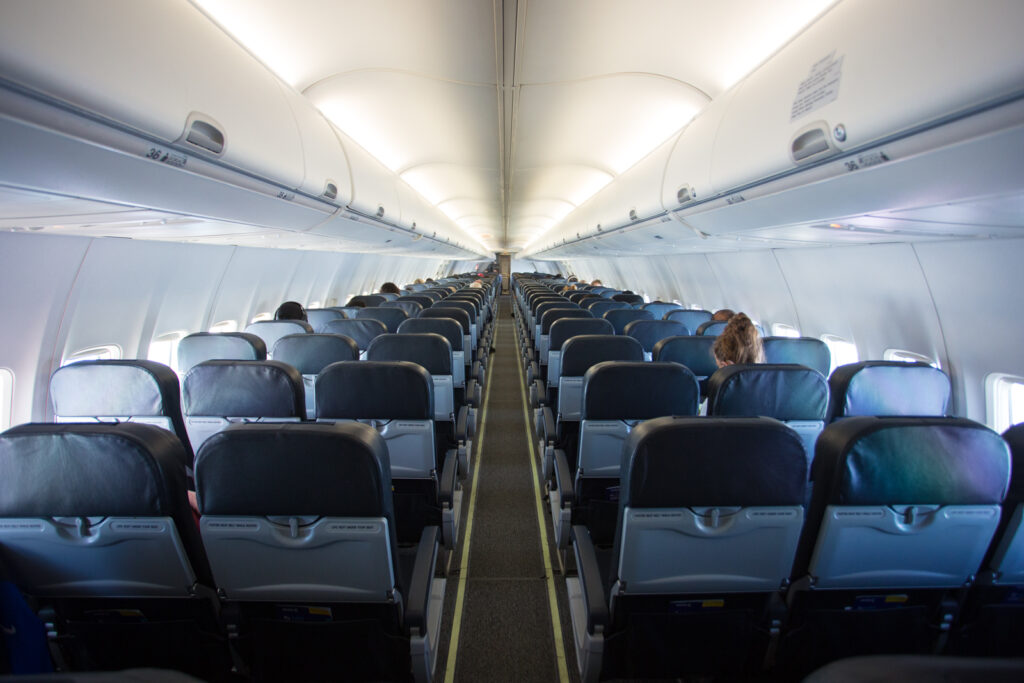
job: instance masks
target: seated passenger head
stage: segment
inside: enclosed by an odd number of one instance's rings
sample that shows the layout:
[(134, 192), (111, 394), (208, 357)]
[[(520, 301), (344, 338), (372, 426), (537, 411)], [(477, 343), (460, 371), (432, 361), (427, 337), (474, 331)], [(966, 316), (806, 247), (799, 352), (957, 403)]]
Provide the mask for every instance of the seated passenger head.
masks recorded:
[(419, 278), (415, 279), (413, 284), (424, 284), (424, 280), (422, 278)]
[(591, 282), (591, 286), (603, 286), (603, 284), (601, 280), (600, 279), (596, 279)]
[(483, 286), (480, 280), (474, 280), (474, 281), (470, 283), (469, 287), (471, 288), (475, 288), (479, 289), (483, 287)]
[(296, 320), (307, 321), (307, 315), (302, 305), (294, 301), (288, 301), (281, 304), (275, 312), (274, 317), (275, 320)]
[(742, 313), (738, 313), (731, 317), (722, 333), (716, 338), (712, 348), (718, 368), (736, 364), (764, 363), (763, 345), (757, 329), (749, 317)]
[(728, 321), (737, 314), (731, 309), (721, 309), (714, 312), (712, 316), (712, 321)]
[(570, 276), (567, 278), (567, 282), (578, 282), (578, 280), (576, 276)]
[(381, 293), (392, 294), (399, 294), (402, 292), (395, 283), (391, 282), (386, 282), (381, 286), (380, 291)]

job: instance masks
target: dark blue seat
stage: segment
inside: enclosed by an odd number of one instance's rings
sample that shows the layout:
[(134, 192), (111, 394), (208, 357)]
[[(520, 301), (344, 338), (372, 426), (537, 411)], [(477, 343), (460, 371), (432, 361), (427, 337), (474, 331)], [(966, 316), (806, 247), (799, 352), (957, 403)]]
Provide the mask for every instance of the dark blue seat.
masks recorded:
[(615, 329), (615, 334), (620, 335), (625, 334), (625, 327), (632, 322), (642, 320), (655, 320), (654, 316), (652, 312), (640, 309), (615, 309), (604, 312), (603, 318), (612, 323)]
[(943, 416), (948, 414), (952, 390), (950, 379), (944, 372), (925, 363), (910, 363), (898, 361), (864, 361), (837, 367), (829, 378), (832, 405), (831, 410), (832, 419), (860, 416)]
[(328, 308), (326, 309), (305, 309), (307, 320), (314, 332), (319, 332), (322, 326), (331, 320), (347, 317), (341, 310), (334, 308)]
[(386, 308), (381, 306), (370, 308), (365, 308), (357, 312), (357, 320), (363, 320), (367, 319), (380, 321), (385, 325), (389, 333), (396, 333), (399, 325), (409, 317), (405, 310), (398, 308)]
[(412, 544), (402, 544), (397, 532), (388, 449), (380, 435), (367, 424), (236, 425), (210, 439), (198, 453), (196, 476), (201, 530), (218, 590), (228, 608), (223, 618), (255, 680), (405, 680), (431, 672), (439, 636), (430, 630), (439, 620), (444, 598), (444, 579), (435, 579), (439, 549), (437, 527), (425, 527)]
[(24, 424), (0, 434), (0, 561), (10, 579), (38, 610), (49, 610), (51, 646), (74, 668), (106, 670), (135, 667), (174, 668), (208, 680), (220, 679), (228, 669), (229, 655), (219, 628), (217, 599), (207, 557), (187, 497), (184, 447), (172, 433), (156, 426), (128, 422), (117, 424)]
[(640, 341), (644, 349), (647, 360), (651, 359), (655, 345), (663, 339), (675, 336), (688, 336), (690, 332), (685, 325), (679, 322), (657, 319), (652, 320), (638, 320), (631, 322), (625, 326), (623, 333)]
[(627, 309), (632, 308), (629, 304), (625, 302), (602, 299), (598, 300), (588, 301), (585, 308), (591, 312), (595, 317), (600, 318), (608, 311), (613, 310)]
[(360, 352), (365, 352), (372, 340), (378, 336), (388, 332), (386, 324), (378, 320), (367, 318), (331, 320), (320, 329), (321, 333), (342, 335), (350, 338), (355, 342)]
[(655, 301), (641, 305), (641, 309), (651, 311), (656, 320), (663, 320), (668, 313), (674, 311), (684, 310), (680, 305), (669, 302)]
[(770, 336), (762, 339), (766, 362), (777, 364), (800, 364), (814, 369), (827, 378), (831, 368), (831, 352), (825, 342), (820, 339), (812, 337), (782, 337)]
[(739, 676), (760, 670), (780, 622), (780, 589), (788, 578), (803, 519), (807, 466), (800, 440), (790, 428), (770, 418), (661, 417), (644, 422), (632, 430), (622, 451), (621, 481), (614, 541), (609, 552), (600, 551), (583, 525), (573, 526), (572, 537), (579, 577), (566, 578), (577, 658), (582, 680), (605, 678), (675, 678), (691, 675)]
[(306, 412), (306, 419), (315, 419), (315, 378), (325, 367), (334, 362), (359, 359), (359, 348), (355, 341), (341, 334), (315, 333), (309, 334), (288, 335), (279, 339), (274, 348), (275, 359), (288, 364), (297, 369), (303, 377)]
[(938, 648), (959, 610), (962, 592), (978, 572), (997, 526), (1010, 475), (1010, 456), (1006, 442), (986, 426), (960, 418), (924, 417), (859, 417), (849, 417), (829, 425), (818, 438), (811, 474), (813, 492), (794, 567), (794, 583), (789, 592), (790, 624), (780, 651), (782, 670), (786, 678), (796, 679), (829, 660), (876, 652), (927, 654)]
[(693, 372), (699, 383), (702, 397), (707, 398), (707, 380), (718, 368), (713, 351), (714, 337), (692, 336), (665, 337), (656, 343), (652, 355), (652, 360), (676, 362), (685, 366)]
[(258, 336), (263, 340), (268, 351), (268, 358), (272, 358), (272, 350), (277, 340), (286, 335), (294, 334), (313, 333), (313, 328), (309, 323), (299, 320), (265, 320), (252, 323), (245, 328), (244, 332)]
[(346, 307), (362, 306), (363, 307), (375, 307), (388, 300), (383, 294), (369, 294), (367, 295), (358, 295), (354, 296), (346, 303)]
[(713, 315), (711, 311), (696, 309), (676, 309), (671, 310), (664, 314), (663, 319), (668, 320), (674, 320), (683, 323), (694, 334), (700, 325), (711, 320)]
[(408, 318), (413, 318), (423, 309), (423, 305), (417, 302), (408, 300), (407, 296), (397, 300), (384, 302), (378, 308), (397, 308), (403, 310)]
[(219, 333), (201, 332), (187, 335), (179, 341), (177, 352), (179, 373), (182, 377), (195, 365), (208, 360), (267, 360), (267, 347), (263, 339), (256, 335), (241, 332)]

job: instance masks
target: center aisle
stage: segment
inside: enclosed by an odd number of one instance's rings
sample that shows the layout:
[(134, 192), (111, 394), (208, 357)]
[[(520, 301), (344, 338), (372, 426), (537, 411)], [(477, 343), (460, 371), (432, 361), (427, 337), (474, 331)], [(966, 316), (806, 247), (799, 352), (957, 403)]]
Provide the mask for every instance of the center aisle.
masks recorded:
[[(483, 440), (473, 458), (479, 471), (472, 494), (471, 524), (462, 611), (455, 605), (452, 636), (459, 638), (456, 651), (444, 637), (435, 680), (468, 682), (491, 681), (566, 681), (565, 653), (571, 657), (571, 636), (566, 625), (564, 585), (561, 575), (548, 576), (541, 544), (531, 447), (527, 439), (519, 358), (510, 300), (500, 296), (495, 338), (496, 353), (492, 354)], [(553, 627), (551, 585), (557, 592), (560, 639), (568, 636), (568, 647), (556, 648)], [(455, 592), (459, 577), (455, 571), (449, 580), (449, 592)], [(458, 557), (452, 561), (453, 569), (459, 567)]]

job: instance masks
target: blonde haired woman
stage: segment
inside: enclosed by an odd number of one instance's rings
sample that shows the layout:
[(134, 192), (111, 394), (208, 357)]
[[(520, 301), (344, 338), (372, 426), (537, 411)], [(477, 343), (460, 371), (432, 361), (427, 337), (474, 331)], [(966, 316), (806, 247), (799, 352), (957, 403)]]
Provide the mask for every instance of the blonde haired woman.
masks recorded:
[(715, 341), (712, 348), (718, 368), (736, 364), (765, 363), (763, 345), (756, 326), (745, 313), (738, 313), (730, 318), (725, 328)]

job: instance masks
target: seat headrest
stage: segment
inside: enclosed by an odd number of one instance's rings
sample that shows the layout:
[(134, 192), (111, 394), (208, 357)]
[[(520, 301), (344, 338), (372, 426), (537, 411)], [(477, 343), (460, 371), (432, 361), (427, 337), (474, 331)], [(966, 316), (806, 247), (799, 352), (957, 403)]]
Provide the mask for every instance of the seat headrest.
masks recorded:
[(361, 303), (363, 307), (376, 307), (388, 299), (380, 294), (371, 294), (369, 295), (358, 295), (354, 296), (346, 303), (346, 307), (359, 306)]
[(701, 336), (672, 336), (660, 340), (655, 344), (652, 355), (654, 360), (676, 362), (688, 367), (697, 377), (708, 377), (718, 370), (718, 366), (713, 354), (714, 338)]
[(185, 466), (191, 463), (179, 439), (166, 430), (150, 425), (126, 422), (115, 424), (23, 424), (0, 434), (0, 516), (51, 517), (167, 516), (193, 524), (187, 512)]
[(590, 367), (603, 361), (643, 361), (643, 349), (639, 342), (632, 338), (619, 335), (579, 335), (571, 338), (563, 344), (561, 362), (561, 376), (566, 377), (583, 376)]
[(702, 336), (718, 336), (724, 330), (727, 325), (727, 321), (722, 321), (710, 320), (703, 323), (696, 329), (695, 334)]
[(674, 320), (682, 323), (690, 330), (691, 334), (696, 332), (700, 325), (711, 320), (713, 315), (711, 311), (696, 309), (678, 309), (671, 310), (664, 314), (663, 318), (669, 320)]
[(599, 299), (592, 302), (588, 301), (585, 307), (588, 310), (597, 318), (602, 318), (604, 313), (610, 310), (614, 310), (631, 309), (630, 304), (620, 301), (616, 301), (604, 299)]
[(584, 334), (593, 335), (614, 335), (614, 327), (606, 320), (595, 318), (560, 318), (553, 323), (550, 328), (549, 351), (559, 351), (567, 340), (571, 337)]
[(317, 334), (301, 334), (282, 337), (275, 345), (273, 353), (275, 359), (293, 366), (303, 375), (316, 375), (325, 367), (334, 362), (359, 359), (359, 348), (355, 341), (348, 337), (340, 334), (319, 333)]
[(439, 334), (449, 341), (452, 352), (464, 350), (464, 338), (461, 326), (456, 320), (448, 318), (415, 318), (404, 321), (399, 327), (398, 334), (417, 334), (430, 333)]
[(476, 306), (471, 302), (463, 300), (459, 300), (452, 297), (449, 297), (439, 302), (437, 302), (431, 307), (444, 308), (454, 308), (464, 311), (469, 317), (471, 323), (475, 323), (477, 310)]
[(195, 478), (199, 509), (203, 515), (255, 515), (365, 517), (393, 517), (390, 464), (385, 440), (372, 427), (358, 423), (332, 424), (235, 424), (210, 437), (202, 446), (197, 457)]
[(443, 336), (434, 333), (400, 334), (385, 334), (374, 339), (367, 351), (367, 361), (406, 361), (415, 363), (423, 367), (432, 375), (452, 375), (452, 353), (450, 344)]
[(812, 368), (827, 378), (831, 365), (831, 352), (823, 340), (812, 337), (802, 337), (796, 338), (771, 336), (762, 339), (766, 362), (774, 364), (799, 364)]
[(552, 309), (545, 312), (540, 318), (541, 324), (541, 335), (550, 334), (551, 325), (560, 320), (575, 318), (594, 318), (591, 312), (578, 308), (576, 309)]
[(583, 381), (583, 419), (594, 420), (642, 420), (671, 415), (697, 415), (700, 398), (699, 386), (692, 372), (678, 363), (631, 361), (604, 361), (590, 367), (585, 373)]
[(404, 296), (398, 300), (385, 302), (379, 308), (397, 308), (403, 310), (409, 318), (415, 317), (423, 308), (423, 305), (417, 302), (407, 300)]
[(241, 332), (219, 333), (201, 332), (188, 335), (180, 340), (177, 351), (179, 372), (185, 373), (200, 362), (217, 359), (230, 360), (266, 360), (267, 348), (263, 339), (254, 334)]
[(470, 334), (471, 327), (471, 319), (468, 313), (460, 308), (450, 307), (446, 307), (442, 305), (438, 305), (425, 309), (418, 314), (417, 318), (446, 318), (455, 320), (461, 325), (464, 335)]
[(327, 367), (318, 375), (315, 386), (316, 414), (321, 419), (401, 419), (424, 420), (433, 418), (433, 383), (427, 370), (418, 364), (402, 361), (376, 361), (368, 360), (335, 363)]
[(641, 309), (651, 311), (656, 320), (662, 320), (667, 313), (674, 311), (683, 310), (680, 305), (669, 302), (654, 301), (643, 305)]
[(279, 417), (292, 418), (305, 416), (303, 380), (301, 374), (291, 365), (278, 361), (238, 361), (214, 360), (201, 363), (190, 370), (184, 378), (183, 402), (186, 416)]
[(367, 318), (357, 319), (331, 320), (321, 328), (321, 333), (342, 335), (351, 338), (356, 344), (360, 351), (364, 351), (375, 337), (387, 333), (387, 326), (381, 321)]
[(145, 360), (95, 360), (77, 362), (62, 367), (55, 371), (50, 380), (50, 393), (55, 415), (63, 417), (106, 416), (170, 416), (180, 413), (180, 393), (177, 376), (171, 369), (159, 363)]
[(313, 329), (309, 323), (303, 320), (285, 319), (287, 320), (264, 320), (251, 323), (245, 328), (246, 333), (255, 334), (265, 341), (270, 338), (276, 339), (287, 334), (312, 333)]
[(627, 324), (624, 329), (624, 333), (640, 341), (645, 351), (652, 352), (656, 343), (662, 339), (673, 336), (688, 336), (690, 332), (681, 322), (656, 319), (654, 320), (636, 320)]
[(307, 317), (307, 321), (313, 329), (314, 332), (319, 332), (320, 327), (331, 320), (340, 319), (346, 317), (340, 310), (332, 308), (333, 309), (306, 309), (305, 312)]
[(661, 417), (642, 423), (632, 430), (623, 448), (621, 495), (621, 506), (663, 508), (681, 507), (754, 506), (800, 505), (804, 503), (807, 478), (807, 462), (803, 444), (798, 434), (782, 423), (769, 418)]
[(409, 316), (405, 311), (400, 308), (386, 308), (378, 306), (371, 308), (364, 308), (358, 311), (356, 317), (360, 320), (367, 319), (380, 321), (384, 323), (389, 333), (395, 333), (402, 321), (406, 320)]
[(709, 379), (707, 388), (708, 400), (707, 410), (709, 415), (740, 417), (768, 416), (780, 420), (793, 420), (822, 421), (826, 419), (829, 399), (829, 392), (826, 380), (819, 372), (805, 366), (788, 364), (753, 364), (727, 366), (717, 370)]
[(865, 361), (841, 366), (834, 371), (829, 379), (835, 417), (865, 416), (943, 416), (947, 414), (951, 393), (951, 384), (948, 376), (942, 371), (924, 363), (909, 363), (897, 361)]
[(643, 297), (639, 295), (633, 294), (616, 294), (612, 296), (612, 300), (616, 301), (620, 301), (628, 303), (632, 305), (639, 304), (643, 303)]
[(999, 435), (984, 425), (962, 418), (926, 417), (872, 417), (860, 416), (845, 419), (827, 426), (817, 440), (811, 478), (815, 481), (815, 501), (822, 497), (828, 502), (847, 505), (930, 504), (982, 505), (1000, 503), (1006, 492), (1010, 475), (1010, 456), (1007, 444)]
[(615, 329), (615, 333), (619, 335), (624, 334), (625, 327), (631, 322), (639, 320), (653, 320), (654, 316), (652, 312), (641, 309), (615, 309), (604, 312), (603, 318), (612, 323)]

